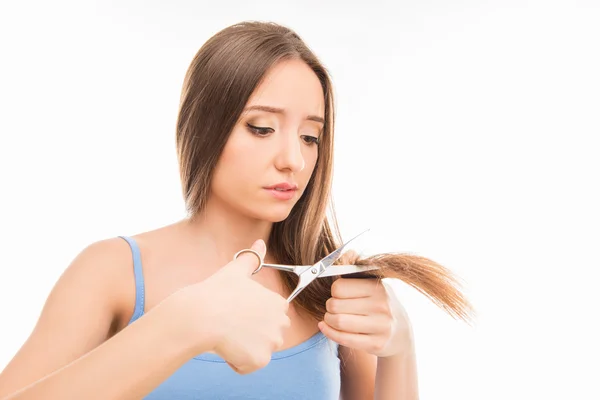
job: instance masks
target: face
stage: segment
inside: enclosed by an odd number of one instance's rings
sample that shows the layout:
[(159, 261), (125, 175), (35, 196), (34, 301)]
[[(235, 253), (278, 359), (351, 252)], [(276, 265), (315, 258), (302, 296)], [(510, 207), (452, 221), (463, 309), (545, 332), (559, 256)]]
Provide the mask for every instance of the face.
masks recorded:
[(301, 60), (286, 60), (275, 65), (252, 95), (231, 134), (217, 165), (212, 182), (211, 201), (217, 201), (230, 210), (252, 218), (273, 222), (284, 220), (303, 193), (311, 177), (317, 161), (324, 117), (324, 96), (322, 87), (315, 73)]

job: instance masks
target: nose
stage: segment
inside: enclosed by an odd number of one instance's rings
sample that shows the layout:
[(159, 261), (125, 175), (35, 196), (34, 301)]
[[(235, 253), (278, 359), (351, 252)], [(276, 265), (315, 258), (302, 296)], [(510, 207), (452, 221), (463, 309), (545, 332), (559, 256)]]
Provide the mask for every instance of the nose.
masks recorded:
[(295, 173), (302, 171), (305, 166), (305, 160), (302, 151), (302, 144), (300, 139), (297, 134), (290, 134), (288, 135), (281, 135), (282, 138), (280, 151), (278, 153), (276, 159), (276, 168), (280, 170), (289, 170)]

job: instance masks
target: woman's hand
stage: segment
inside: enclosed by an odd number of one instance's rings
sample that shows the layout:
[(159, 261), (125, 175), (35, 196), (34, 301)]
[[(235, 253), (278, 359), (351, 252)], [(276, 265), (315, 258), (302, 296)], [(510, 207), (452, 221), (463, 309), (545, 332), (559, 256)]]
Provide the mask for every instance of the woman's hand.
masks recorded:
[(327, 312), (324, 317), (324, 321), (319, 322), (319, 328), (326, 336), (337, 343), (346, 347), (362, 350), (379, 357), (389, 357), (413, 350), (412, 328), (405, 309), (399, 302), (391, 289), (387, 290), (384, 283), (378, 279), (351, 279), (339, 278), (333, 284), (331, 290), (332, 296), (326, 303)]
[[(244, 253), (236, 259), (230, 262), (204, 281), (186, 287), (172, 296), (170, 307), (177, 325), (183, 328), (185, 340), (193, 342), (205, 338), (198, 345), (221, 356), (235, 371), (241, 374), (251, 373), (266, 366), (270, 361), (272, 353), (283, 345), (283, 333), (291, 324), (287, 311), (289, 306), (286, 299), (251, 279), (252, 272), (258, 267), (258, 259), (254, 254)], [(266, 250), (264, 242), (260, 239), (251, 247), (264, 258)]]

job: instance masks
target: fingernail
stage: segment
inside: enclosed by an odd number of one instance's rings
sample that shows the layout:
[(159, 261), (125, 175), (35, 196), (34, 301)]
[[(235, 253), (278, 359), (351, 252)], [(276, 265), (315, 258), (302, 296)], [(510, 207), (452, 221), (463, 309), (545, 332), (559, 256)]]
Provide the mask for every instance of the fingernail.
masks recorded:
[(264, 241), (261, 239), (257, 239), (259, 240), (255, 241), (252, 247), (252, 249), (257, 251), (262, 254), (264, 254), (266, 250), (266, 247)]

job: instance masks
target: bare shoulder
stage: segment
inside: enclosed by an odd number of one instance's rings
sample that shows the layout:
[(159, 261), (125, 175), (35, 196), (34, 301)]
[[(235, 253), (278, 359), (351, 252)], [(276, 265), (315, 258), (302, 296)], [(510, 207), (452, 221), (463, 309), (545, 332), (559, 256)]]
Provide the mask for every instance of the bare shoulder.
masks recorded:
[(98, 277), (114, 273), (118, 273), (126, 263), (131, 263), (132, 256), (130, 247), (126, 241), (119, 237), (113, 237), (91, 243), (81, 250), (75, 257), (72, 262), (65, 271), (65, 275), (70, 272), (76, 273), (78, 272), (92, 275)]
[(79, 284), (83, 283), (90, 288), (94, 288), (97, 293), (101, 292), (109, 295), (107, 304), (116, 312), (122, 312), (123, 302), (127, 301), (133, 286), (133, 261), (131, 248), (125, 240), (119, 237), (113, 237), (91, 243), (81, 250), (64, 272), (60, 279), (68, 283)]
[(42, 326), (52, 325), (57, 318), (79, 320), (85, 315), (96, 313), (95, 317), (110, 321), (111, 327), (102, 326), (98, 334), (109, 335), (110, 331), (104, 332), (105, 328), (112, 328), (114, 322), (124, 310), (124, 306), (131, 296), (133, 290), (132, 254), (128, 243), (120, 237), (114, 237), (96, 241), (89, 244), (76, 254), (55, 283), (45, 303), (37, 325)]
[(131, 252), (128, 245), (123, 239), (116, 237), (91, 243), (77, 254), (58, 279), (47, 298), (34, 328), (30, 335), (0, 375), (0, 397), (20, 388), (62, 367), (95, 348), (115, 333), (119, 314), (125, 310), (124, 306), (129, 297), (128, 292), (133, 292), (132, 275), (128, 270), (132, 264)]

